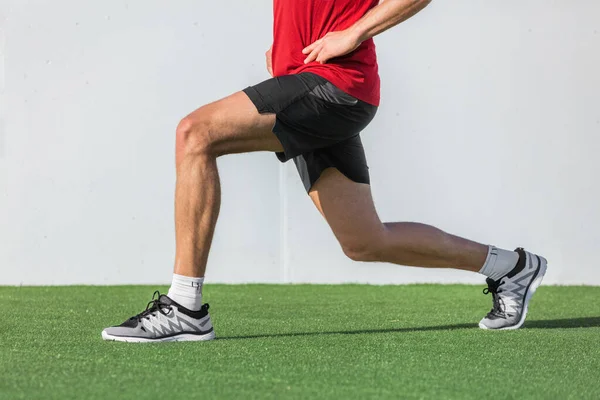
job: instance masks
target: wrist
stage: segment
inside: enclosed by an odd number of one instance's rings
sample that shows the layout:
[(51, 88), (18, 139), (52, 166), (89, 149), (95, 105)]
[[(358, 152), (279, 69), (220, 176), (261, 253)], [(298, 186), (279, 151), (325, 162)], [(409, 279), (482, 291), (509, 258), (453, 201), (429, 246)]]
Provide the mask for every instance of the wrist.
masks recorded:
[(356, 43), (358, 45), (359, 45), (366, 40), (370, 39), (370, 37), (366, 31), (358, 24), (355, 25), (348, 29), (348, 33), (353, 39)]

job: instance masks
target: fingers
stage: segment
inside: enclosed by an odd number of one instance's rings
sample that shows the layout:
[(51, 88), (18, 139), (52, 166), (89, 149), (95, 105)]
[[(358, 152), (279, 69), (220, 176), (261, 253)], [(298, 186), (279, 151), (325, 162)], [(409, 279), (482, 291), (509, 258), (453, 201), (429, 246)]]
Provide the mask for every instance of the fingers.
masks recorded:
[(305, 60), (304, 63), (307, 64), (314, 61), (324, 64), (325, 63), (331, 58), (324, 46), (320, 46), (316, 48), (315, 48)]
[(316, 61), (322, 64), (327, 62), (331, 57), (327, 53), (325, 44), (325, 39), (331, 35), (327, 34), (325, 37), (316, 41), (307, 47), (303, 49), (302, 54), (308, 54), (307, 58), (304, 61), (305, 64)]
[(302, 53), (304, 54), (308, 54), (312, 52), (316, 47), (322, 44), (323, 40), (324, 39), (320, 39), (303, 49)]
[(312, 51), (304, 61), (305, 64), (307, 64), (316, 60), (318, 57), (322, 49), (322, 46), (318, 46), (320, 47), (317, 47), (313, 50)]
[(321, 51), (318, 56), (316, 60), (314, 60), (321, 64), (325, 64), (330, 58), (324, 51)]
[(265, 54), (266, 58), (266, 64), (267, 70), (271, 77), (272, 75), (273, 77), (272, 60), (272, 46), (273, 48), (272, 44), (271, 47), (267, 50)]

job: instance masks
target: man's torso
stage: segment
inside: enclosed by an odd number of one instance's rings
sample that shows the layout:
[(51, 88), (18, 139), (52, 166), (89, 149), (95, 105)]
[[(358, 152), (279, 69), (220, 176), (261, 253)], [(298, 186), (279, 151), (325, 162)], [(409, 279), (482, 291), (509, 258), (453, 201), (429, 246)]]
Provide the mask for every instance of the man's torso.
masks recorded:
[(359, 99), (374, 105), (379, 105), (380, 87), (377, 62), (374, 41), (370, 39), (364, 42), (353, 52), (345, 56), (331, 60), (326, 64), (312, 63), (304, 65), (305, 55), (301, 52), (304, 48), (331, 32), (347, 29), (358, 21), (372, 8), (378, 4), (378, 0), (274, 0), (274, 23), (273, 68), (275, 76), (312, 72), (328, 80), (342, 90)]

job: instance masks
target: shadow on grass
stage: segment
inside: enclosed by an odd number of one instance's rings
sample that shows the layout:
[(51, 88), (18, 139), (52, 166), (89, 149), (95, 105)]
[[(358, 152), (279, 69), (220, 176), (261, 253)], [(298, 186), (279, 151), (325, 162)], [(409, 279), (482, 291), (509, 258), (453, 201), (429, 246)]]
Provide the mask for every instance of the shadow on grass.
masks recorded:
[(525, 328), (548, 329), (573, 328), (579, 328), (600, 327), (600, 317), (582, 317), (578, 318), (570, 318), (562, 319), (546, 320), (526, 321), (524, 325)]
[[(378, 329), (326, 331), (322, 332), (297, 332), (273, 334), (263, 334), (236, 336), (217, 336), (218, 340), (224, 340), (247, 339), (309, 336), (332, 335), (343, 334), (348, 335), (361, 334), (414, 332), (435, 331), (470, 329), (479, 329), (476, 323), (463, 323), (462, 324), (416, 327), (392, 328)], [(600, 327), (600, 317), (583, 317), (579, 318), (572, 318), (548, 320), (527, 321), (524, 326), (525, 329), (552, 329), (579, 328)]]

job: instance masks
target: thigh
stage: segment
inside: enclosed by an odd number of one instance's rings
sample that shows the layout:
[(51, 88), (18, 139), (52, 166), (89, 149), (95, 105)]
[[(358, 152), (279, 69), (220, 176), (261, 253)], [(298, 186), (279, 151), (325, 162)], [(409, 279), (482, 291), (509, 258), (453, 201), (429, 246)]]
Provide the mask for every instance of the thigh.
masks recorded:
[(335, 168), (330, 168), (325, 170), (309, 192), (310, 197), (330, 226), (339, 243), (352, 245), (353, 242), (364, 243), (380, 240), (386, 230), (380, 220), (375, 208), (371, 192), (370, 185), (361, 183), (353, 182)]
[(260, 114), (254, 104), (244, 92), (238, 92), (230, 96), (204, 106), (189, 114), (181, 123), (187, 126), (180, 130), (184, 131), (198, 129), (202, 131), (202, 135), (206, 135), (213, 151), (218, 155), (236, 153), (258, 151), (269, 151), (278, 152), (283, 150), (279, 141), (272, 131), (275, 121), (275, 114)]

